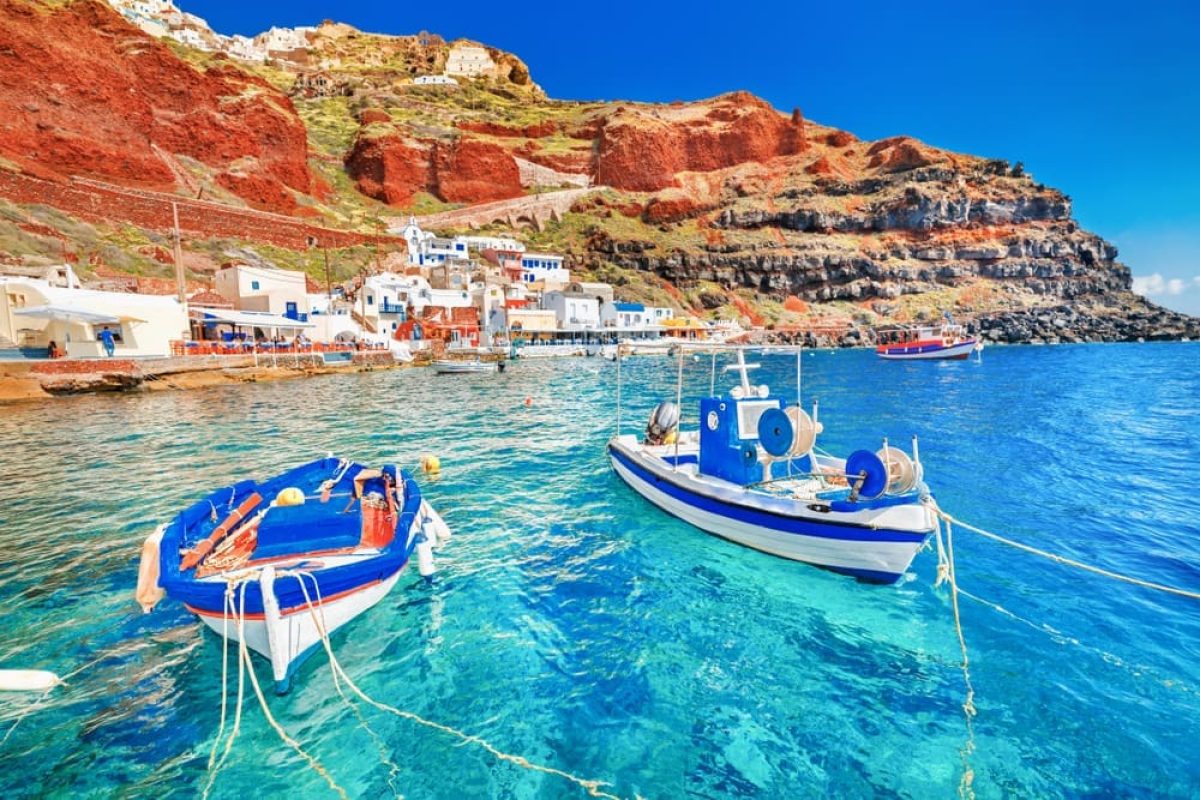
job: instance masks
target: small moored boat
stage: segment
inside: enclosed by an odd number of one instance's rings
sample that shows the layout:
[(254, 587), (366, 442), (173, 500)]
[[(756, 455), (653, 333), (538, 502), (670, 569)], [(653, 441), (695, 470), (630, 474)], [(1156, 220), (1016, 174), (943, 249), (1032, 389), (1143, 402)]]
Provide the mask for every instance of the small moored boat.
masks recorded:
[[(820, 452), (815, 440), (822, 429), (815, 404), (811, 415), (799, 406), (799, 385), (795, 404), (771, 395), (767, 385), (752, 386), (747, 373), (758, 365), (745, 363), (744, 348), (736, 348), (738, 362), (726, 368), (740, 372), (741, 381), (727, 394), (701, 398), (699, 408), (701, 424), (698, 431), (680, 432), (677, 404), (668, 402), (657, 406), (642, 438), (618, 432), (607, 444), (613, 470), (634, 490), (661, 509), (708, 532), (755, 549), (878, 582), (896, 582), (935, 530), (936, 520), (924, 485), (915, 437), (912, 457), (884, 441), (879, 451), (857, 450), (844, 459)], [(681, 385), (684, 357), (681, 351), (679, 372)], [(797, 353), (797, 373), (799, 377), (799, 349), (786, 348)]]
[(876, 331), (877, 341), (876, 353), (879, 357), (888, 360), (966, 359), (974, 352), (982, 350), (982, 340), (968, 334), (963, 326), (953, 322), (952, 318), (947, 312), (945, 324), (939, 325), (910, 326), (904, 325), (881, 328)]
[(208, 494), (155, 531), (144, 543), (136, 597), (148, 612), (164, 595), (182, 603), (213, 630), (238, 642), (242, 630), (247, 646), (270, 661), (277, 693), (286, 693), (298, 666), (322, 644), (322, 629), (327, 636), (376, 604), (391, 590), (415, 551), (422, 575), (433, 574), (432, 549), (449, 538), (450, 530), (424, 499), (412, 475), (391, 465), (375, 469), (327, 456), (262, 482), (246, 480)]
[(432, 361), (432, 366), (437, 374), (467, 374), (496, 372), (498, 368), (498, 362), (485, 362), (481, 360), (456, 360), (445, 359)]

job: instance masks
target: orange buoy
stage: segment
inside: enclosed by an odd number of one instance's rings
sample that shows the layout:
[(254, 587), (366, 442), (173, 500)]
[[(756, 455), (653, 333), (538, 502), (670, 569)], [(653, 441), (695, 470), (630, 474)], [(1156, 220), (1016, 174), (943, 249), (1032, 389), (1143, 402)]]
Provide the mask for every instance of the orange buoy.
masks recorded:
[(528, 407), (532, 406), (532, 397), (530, 396), (526, 396), (524, 403), (525, 406)]

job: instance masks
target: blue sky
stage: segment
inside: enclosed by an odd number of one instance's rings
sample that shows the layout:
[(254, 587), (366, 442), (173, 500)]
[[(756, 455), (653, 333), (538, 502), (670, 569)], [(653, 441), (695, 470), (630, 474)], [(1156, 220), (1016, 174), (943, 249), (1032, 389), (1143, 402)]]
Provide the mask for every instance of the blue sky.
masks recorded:
[(541, 2), (372, 3), (365, 0), (294, 0), (288, 3), (179, 0), (184, 9), (202, 15), (219, 32), (253, 34), (274, 25), (315, 24), (328, 17), (374, 32), (403, 34), (426, 30), (451, 38), (468, 37), (519, 54), (551, 97), (661, 101), (699, 98), (746, 88), (787, 112), (798, 105), (808, 118), (872, 139), (904, 133), (952, 150), (1022, 162), (1037, 179), (1070, 194), (1080, 223), (1115, 243), (1145, 292), (1167, 306), (1200, 315), (1200, 2), (1039, 2), (975, 3), (805, 2), (769, 3)]

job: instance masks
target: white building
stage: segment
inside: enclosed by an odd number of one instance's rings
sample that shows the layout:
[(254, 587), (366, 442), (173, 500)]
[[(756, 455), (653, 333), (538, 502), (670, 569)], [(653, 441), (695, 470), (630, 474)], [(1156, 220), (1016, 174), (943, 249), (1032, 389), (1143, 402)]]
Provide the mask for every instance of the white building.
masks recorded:
[(423, 75), (415, 78), (413, 82), (416, 85), (439, 85), (458, 86), (458, 82), (453, 78), (446, 75)]
[(600, 325), (600, 303), (597, 296), (580, 292), (560, 291), (547, 291), (543, 296), (542, 307), (554, 311), (560, 327), (565, 330), (587, 331), (598, 329)]
[(183, 28), (171, 32), (172, 37), (181, 43), (202, 50), (209, 51), (213, 49), (209, 43), (208, 38), (203, 35), (198, 31), (190, 28)]
[(418, 266), (432, 266), (456, 262), (466, 262), (469, 258), (469, 249), (467, 237), (455, 237), (451, 239), (437, 237), (433, 232), (422, 230), (414, 217), (410, 216), (409, 221), (400, 231), (400, 235), (406, 240), (408, 251), (408, 264)]
[(57, 287), (45, 281), (25, 278), (0, 278), (0, 338), (23, 348), (47, 348), (52, 342), (69, 357), (106, 357), (101, 331), (107, 330), (112, 335), (115, 357), (165, 357), (171, 355), (171, 341), (187, 339), (189, 326), (184, 308), (175, 297), (99, 291)]
[(648, 324), (646, 307), (640, 303), (634, 303), (617, 301), (603, 304), (600, 310), (600, 320), (602, 325), (607, 328), (630, 329), (644, 328)]
[(667, 320), (675, 317), (675, 309), (668, 307), (660, 307), (646, 306), (645, 313), (647, 324), (656, 325), (661, 325)]
[(451, 50), (447, 59), (444, 71), (446, 75), (459, 75), (469, 77), (473, 77), (493, 71), (496, 65), (485, 48), (472, 45), (455, 45)]
[(524, 253), (521, 258), (521, 280), (527, 283), (542, 282), (547, 291), (564, 287), (570, 280), (570, 272), (563, 267), (563, 256), (539, 253)]
[(233, 303), (236, 309), (267, 312), (304, 322), (310, 309), (306, 275), (301, 272), (236, 264), (222, 268), (216, 274), (214, 280), (214, 290)]
[(242, 60), (258, 62), (266, 61), (268, 57), (266, 49), (258, 45), (254, 39), (241, 35), (233, 35), (225, 40), (225, 51), (231, 56)]
[(308, 33), (315, 31), (315, 28), (309, 27), (285, 28), (273, 27), (267, 31), (256, 36), (254, 40), (259, 47), (269, 52), (274, 51), (289, 51), (307, 49), (308, 45)]
[(514, 239), (506, 237), (500, 237), (468, 235), (460, 237), (467, 245), (470, 250), (478, 252), (488, 250), (523, 253), (526, 248), (523, 244)]
[(45, 266), (0, 264), (0, 277), (33, 278), (44, 281), (55, 287), (76, 289), (81, 288), (81, 283), (72, 266), (68, 263)]

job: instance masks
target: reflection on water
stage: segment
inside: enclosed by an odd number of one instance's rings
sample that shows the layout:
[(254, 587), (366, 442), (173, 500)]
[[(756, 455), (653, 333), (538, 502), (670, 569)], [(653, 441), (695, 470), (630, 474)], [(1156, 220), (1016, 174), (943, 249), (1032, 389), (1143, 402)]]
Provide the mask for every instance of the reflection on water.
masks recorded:
[[(340, 661), (363, 689), (386, 702), (486, 737), (505, 750), (587, 777), (613, 780), (616, 793), (651, 797), (949, 795), (958, 784), (962, 683), (945, 592), (933, 589), (933, 554), (919, 555), (911, 576), (894, 587), (876, 587), (742, 549), (666, 517), (626, 489), (607, 468), (602, 445), (613, 429), (614, 366), (597, 358), (518, 363), (498, 376), (439, 376), (422, 369), (145, 395), (87, 396), (0, 411), (0, 614), (0, 665), (70, 672), (95, 660), (24, 720), (0, 750), (0, 789), (4, 795), (197, 796), (220, 715), (221, 644), (174, 602), (142, 617), (131, 600), (140, 541), (154, 525), (207, 490), (244, 477), (262, 477), (326, 452), (414, 467), (423, 451), (438, 454), (445, 472), (423, 484), (457, 534), (440, 555), (437, 582), (406, 575), (384, 602), (334, 637)], [(1200, 456), (1200, 361), (1195, 344), (989, 349), (982, 363), (884, 364), (865, 352), (815, 353), (804, 358), (805, 401), (820, 397), (825, 446), (839, 452), (920, 435), (929, 479), (942, 505), (962, 518), (1080, 559), (1179, 585), (1200, 587), (1200, 528), (1187, 475)], [(963, 587), (1004, 604), (1020, 621), (968, 602), (963, 611), (978, 695), (976, 789), (981, 797), (1122, 794), (1186, 797), (1200, 793), (1200, 769), (1189, 755), (1199, 730), (1200, 622), (1194, 604), (1072, 573), (962, 534), (956, 537)], [(559, 779), (519, 769), (436, 733), (364, 707), (368, 728), (333, 692), (327, 661), (318, 655), (304, 667), (291, 696), (270, 699), (276, 717), (356, 796), (558, 798), (576, 791)], [(215, 796), (323, 795), (329, 791), (250, 708)], [(674, 364), (650, 357), (625, 361), (625, 417), (631, 431), (673, 387)], [(789, 398), (794, 394), (795, 360), (775, 355), (757, 376)], [(684, 392), (693, 398), (709, 386), (708, 364), (694, 365)], [(3, 729), (36, 698), (2, 696)]]

